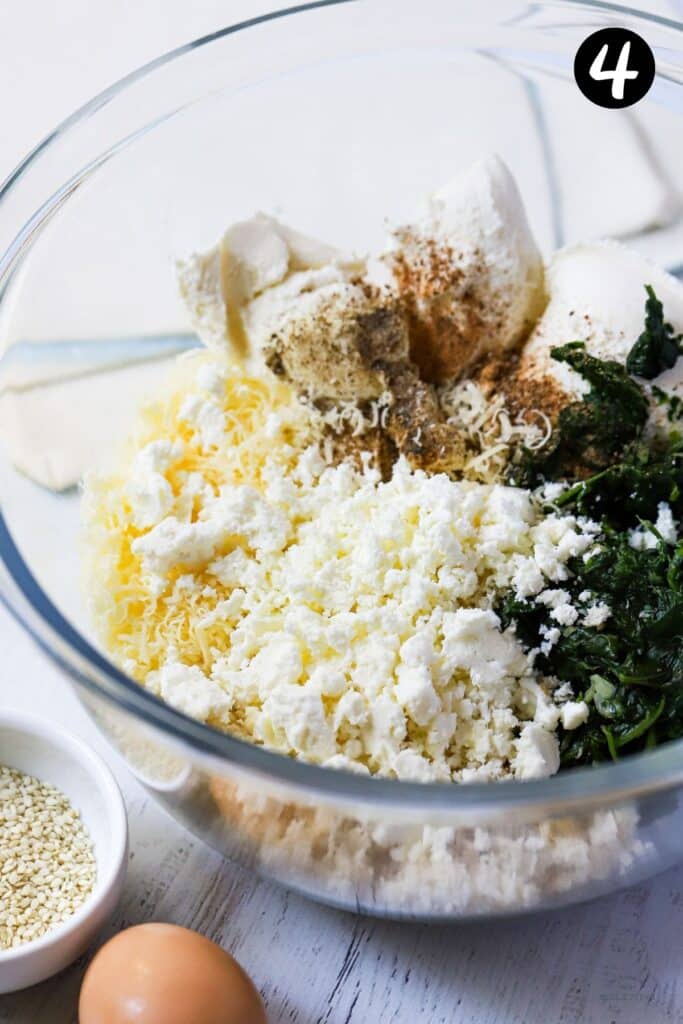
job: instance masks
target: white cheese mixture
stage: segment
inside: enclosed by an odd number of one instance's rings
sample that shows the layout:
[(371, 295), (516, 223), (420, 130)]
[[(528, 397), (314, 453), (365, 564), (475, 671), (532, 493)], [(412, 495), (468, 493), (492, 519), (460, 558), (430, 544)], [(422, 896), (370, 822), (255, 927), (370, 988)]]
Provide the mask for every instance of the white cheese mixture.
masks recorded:
[(627, 880), (653, 856), (652, 845), (640, 837), (637, 811), (630, 802), (611, 810), (577, 810), (571, 814), (533, 823), (512, 813), (505, 825), (493, 825), (471, 813), (453, 825), (448, 818), (428, 824), (418, 821), (396, 821), (396, 816), (376, 810), (357, 809), (282, 802), (249, 783), (237, 784), (219, 778), (212, 783), (212, 794), (231, 834), (248, 836), (256, 862), (275, 877), (297, 878), (309, 889), (319, 883), (321, 892), (351, 904), (418, 915), (451, 911), (462, 914), (536, 907), (569, 892), (589, 896), (596, 882), (614, 875)]
[[(144, 417), (137, 438), (113, 473), (87, 482), (85, 503), (91, 562), (89, 586), (103, 642), (130, 674), (173, 706), (210, 724), (287, 754), (333, 767), (423, 781), (539, 777), (558, 770), (557, 730), (581, 727), (589, 710), (561, 680), (542, 678), (534, 658), (550, 653), (572, 626), (603, 630), (613, 611), (587, 590), (572, 600), (567, 563), (599, 551), (598, 526), (548, 509), (566, 484), (550, 481), (538, 496), (498, 483), (520, 446), (535, 450), (548, 442), (556, 412), (588, 387), (572, 370), (550, 358), (553, 346), (579, 337), (596, 357), (623, 359), (642, 328), (643, 285), (651, 281), (677, 329), (683, 324), (683, 289), (674, 279), (614, 242), (587, 243), (560, 251), (544, 269), (510, 171), (494, 156), (432, 195), (412, 224), (394, 229), (380, 257), (357, 258), (304, 236), (263, 213), (231, 226), (212, 250), (179, 263), (179, 284), (193, 324), (215, 354), (183, 362), (174, 385)], [(494, 608), (509, 590), (542, 606), (546, 616), (537, 651), (525, 652), (512, 629), (502, 630)], [(517, 349), (519, 388), (529, 387), (531, 407), (511, 413), (498, 377), (467, 379), (468, 369), (484, 356), (495, 360)], [(655, 524), (631, 531), (631, 545), (645, 549), (678, 538), (670, 507), (662, 503)], [(533, 410), (538, 382), (548, 384), (548, 414)], [(658, 381), (675, 393), (679, 384), (676, 366)], [(422, 471), (444, 467), (462, 479)]]
[(495, 355), (515, 347), (529, 332), (546, 305), (543, 261), (531, 232), (518, 188), (507, 166), (495, 154), (481, 160), (427, 198), (414, 222), (392, 230), (383, 260), (390, 269), (399, 293), (410, 300), (412, 317), (419, 323), (420, 346), (415, 345), (412, 354), (430, 380), (442, 382), (462, 375), (488, 354)]
[(379, 375), (366, 366), (361, 354), (368, 319), (380, 306), (390, 311), (396, 334), (403, 330), (402, 345), (392, 358), (409, 355), (409, 319), (420, 324), (420, 346), (411, 345), (411, 355), (433, 382), (450, 381), (488, 355), (511, 349), (526, 336), (546, 304), (542, 259), (529, 227), (521, 197), (507, 166), (495, 155), (480, 161), (425, 199), (414, 221), (391, 230), (381, 256), (355, 257), (302, 234), (262, 213), (232, 225), (213, 249), (177, 262), (178, 282), (192, 325), (205, 343), (255, 367), (266, 364), (287, 375), (303, 393), (343, 401), (377, 399), (384, 389)]
[[(550, 301), (522, 348), (520, 362), (521, 380), (549, 380), (566, 401), (580, 398), (588, 392), (589, 384), (570, 367), (553, 359), (551, 353), (552, 347), (573, 340), (583, 340), (589, 353), (597, 358), (625, 363), (629, 351), (643, 330), (643, 313), (646, 296), (645, 284), (652, 285), (676, 331), (683, 330), (683, 287), (680, 281), (639, 254), (616, 242), (604, 240), (567, 247), (553, 254), (546, 268), (546, 283)], [(677, 363), (672, 369), (664, 371), (652, 382), (669, 394), (679, 397), (683, 389), (681, 363)], [(666, 407), (654, 405), (651, 410), (650, 431), (669, 431)], [(641, 385), (649, 388), (649, 382), (640, 381)]]
[[(170, 704), (192, 716), (289, 755), (336, 767), (423, 781), (538, 777), (554, 773), (559, 765), (556, 731), (565, 700), (553, 700), (554, 680), (541, 679), (511, 629), (503, 632), (493, 609), (497, 596), (510, 588), (549, 606), (559, 625), (579, 617), (560, 584), (567, 578), (566, 562), (594, 545), (597, 526), (568, 515), (542, 515), (528, 491), (416, 472), (400, 459), (388, 483), (372, 468), (325, 464), (317, 445), (288, 450), (283, 433), (285, 416), (270, 412), (249, 430), (249, 444), (263, 450), (259, 470), (240, 483), (215, 461), (231, 448), (229, 396), (250, 404), (252, 383), (203, 359), (192, 379), (184, 369), (181, 389), (162, 402), (164, 436), (145, 437), (121, 470), (124, 487), (92, 478), (86, 490), (86, 513), (105, 541), (121, 545), (113, 552), (94, 551), (90, 588), (108, 618), (106, 643), (132, 675)], [(578, 723), (583, 713), (571, 708), (563, 718)]]

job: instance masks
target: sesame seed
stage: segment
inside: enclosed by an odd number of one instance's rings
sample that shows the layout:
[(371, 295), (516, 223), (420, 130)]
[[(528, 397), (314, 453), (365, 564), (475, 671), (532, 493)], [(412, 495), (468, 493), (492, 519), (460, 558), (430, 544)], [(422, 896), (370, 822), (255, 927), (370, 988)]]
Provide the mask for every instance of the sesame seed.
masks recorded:
[(0, 765), (0, 949), (12, 949), (39, 938), (73, 915), (91, 893), (98, 876), (92, 842), (80, 817), (65, 795), (54, 787), (16, 769)]

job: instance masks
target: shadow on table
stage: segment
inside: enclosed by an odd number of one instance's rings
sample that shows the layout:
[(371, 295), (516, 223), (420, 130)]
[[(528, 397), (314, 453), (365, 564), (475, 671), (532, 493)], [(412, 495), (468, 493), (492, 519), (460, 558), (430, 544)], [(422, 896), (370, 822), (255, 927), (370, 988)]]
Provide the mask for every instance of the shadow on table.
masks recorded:
[[(132, 860), (124, 901), (102, 940), (122, 928), (150, 919), (173, 921), (195, 928), (232, 951), (261, 987), (272, 1024), (546, 1024), (550, 1021), (565, 1024), (670, 1024), (683, 1021), (683, 1008), (676, 1002), (675, 982), (679, 969), (682, 902), (680, 872), (670, 872), (648, 884), (574, 908), (496, 921), (439, 926), (374, 920), (318, 906), (257, 879), (228, 864), (191, 839), (178, 845), (151, 878), (149, 865)], [(0, 997), (0, 1022), (11, 1024), (75, 1024), (79, 984), (88, 961), (85, 957), (56, 978), (24, 992)], [(198, 862), (203, 866), (200, 888), (196, 887)]]

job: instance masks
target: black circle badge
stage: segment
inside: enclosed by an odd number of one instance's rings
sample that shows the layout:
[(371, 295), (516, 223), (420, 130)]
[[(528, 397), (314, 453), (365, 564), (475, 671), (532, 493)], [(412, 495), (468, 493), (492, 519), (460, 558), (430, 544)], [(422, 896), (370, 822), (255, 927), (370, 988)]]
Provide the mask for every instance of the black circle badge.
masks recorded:
[(614, 109), (628, 107), (640, 101), (649, 91), (655, 77), (655, 62), (653, 53), (647, 42), (635, 32), (622, 28), (612, 27), (596, 31), (586, 38), (577, 50), (574, 62), (574, 77), (579, 88), (585, 97), (601, 107)]

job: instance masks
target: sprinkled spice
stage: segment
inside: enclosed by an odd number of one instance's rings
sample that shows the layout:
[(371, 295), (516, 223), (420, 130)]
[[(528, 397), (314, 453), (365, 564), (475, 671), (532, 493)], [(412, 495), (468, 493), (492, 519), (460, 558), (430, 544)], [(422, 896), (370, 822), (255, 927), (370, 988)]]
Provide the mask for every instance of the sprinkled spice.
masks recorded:
[(96, 881), (96, 863), (91, 840), (79, 815), (63, 793), (54, 787), (13, 768), (0, 765), (0, 950), (14, 948), (39, 938), (72, 916), (88, 897)]

